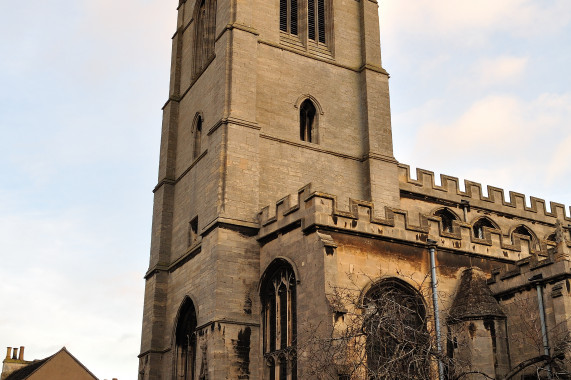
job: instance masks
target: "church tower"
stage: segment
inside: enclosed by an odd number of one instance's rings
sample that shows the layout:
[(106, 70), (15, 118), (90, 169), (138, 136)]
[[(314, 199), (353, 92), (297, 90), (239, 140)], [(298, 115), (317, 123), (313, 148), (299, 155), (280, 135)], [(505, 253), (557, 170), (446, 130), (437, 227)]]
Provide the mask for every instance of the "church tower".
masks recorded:
[(154, 191), (153, 227), (149, 268), (147, 273), (139, 372), (139, 379), (265, 379), (296, 380), (303, 364), (296, 359), (295, 342), (301, 338), (298, 320), (313, 314), (327, 320), (327, 305), (323, 295), (326, 268), (323, 257), (309, 257), (313, 246), (325, 244), (317, 231), (302, 230), (297, 221), (274, 235), (262, 236), (262, 208), (311, 183), (312, 188), (338, 195), (342, 206), (351, 198), (399, 208), (398, 162), (393, 158), (387, 71), (382, 68), (377, 4), (376, 0), (179, 0), (177, 28), (172, 40), (172, 59), (169, 95), (164, 107), (158, 181)]

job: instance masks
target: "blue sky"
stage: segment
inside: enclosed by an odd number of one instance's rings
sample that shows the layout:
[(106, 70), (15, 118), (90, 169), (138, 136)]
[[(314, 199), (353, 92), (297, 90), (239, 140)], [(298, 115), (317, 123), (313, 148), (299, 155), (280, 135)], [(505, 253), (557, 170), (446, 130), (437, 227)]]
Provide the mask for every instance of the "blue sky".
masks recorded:
[[(153, 188), (156, 183), (162, 106), (167, 98), (170, 58), (170, 39), (175, 29), (177, 1), (141, 0), (32, 0), (25, 2), (0, 2), (0, 260), (0, 301), (0, 346), (26, 346), (27, 359), (49, 356), (64, 345), (100, 378), (136, 379), (144, 283), (142, 278), (148, 263)], [(391, 74), (390, 88), (396, 158), (403, 163), (571, 205), (571, 74), (571, 2), (564, 0), (484, 0), (477, 2), (443, 0), (380, 0), (383, 65)]]

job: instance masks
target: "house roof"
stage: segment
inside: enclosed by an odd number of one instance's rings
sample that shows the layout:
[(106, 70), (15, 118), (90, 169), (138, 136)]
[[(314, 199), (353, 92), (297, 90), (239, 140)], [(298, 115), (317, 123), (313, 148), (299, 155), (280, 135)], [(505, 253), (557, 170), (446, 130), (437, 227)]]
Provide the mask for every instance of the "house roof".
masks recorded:
[(66, 353), (68, 355), (88, 373), (96, 380), (98, 380), (96, 376), (92, 373), (76, 358), (64, 347), (54, 354), (46, 358), (39, 360), (34, 361), (30, 364), (13, 372), (7, 377), (3, 380), (26, 380), (54, 357), (62, 353)]

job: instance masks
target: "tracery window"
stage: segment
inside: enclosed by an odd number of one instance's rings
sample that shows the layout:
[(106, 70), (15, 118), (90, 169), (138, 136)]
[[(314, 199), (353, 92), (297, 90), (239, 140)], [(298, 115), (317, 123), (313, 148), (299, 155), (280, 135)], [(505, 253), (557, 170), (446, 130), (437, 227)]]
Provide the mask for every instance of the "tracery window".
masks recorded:
[(443, 208), (443, 209), (438, 210), (433, 214), (436, 216), (441, 218), (441, 221), (442, 231), (449, 233), (453, 233), (453, 221), (458, 219), (457, 216), (448, 209), (447, 208)]
[(314, 104), (310, 99), (306, 99), (300, 106), (300, 138), (302, 141), (313, 142), (315, 141), (315, 133), (317, 125), (317, 117), (316, 119), (317, 112)]
[(184, 301), (180, 309), (176, 327), (174, 356), (175, 364), (174, 362), (175, 378), (178, 380), (194, 380), (195, 363), (196, 355), (196, 331), (197, 323), (195, 309), (191, 300), (187, 297)]
[(267, 378), (271, 380), (297, 380), (296, 343), (296, 280), (292, 267), (284, 260), (278, 259), (271, 264), (264, 276), (261, 290), (263, 333), (263, 349), (266, 366)]
[(364, 299), (364, 304), (366, 316), (364, 321), (363, 330), (366, 336), (366, 354), (368, 379), (403, 379), (429, 378), (430, 364), (429, 365), (430, 336), (427, 330), (426, 317), (426, 310), (422, 298), (417, 291), (405, 283), (397, 279), (387, 279), (376, 285), (367, 292)]
[(495, 229), (499, 228), (495, 225), (494, 225), (492, 221), (485, 217), (483, 217), (479, 219), (474, 223), (473, 228), (474, 236), (479, 239), (484, 239), (484, 227)]
[(194, 12), (194, 33), (193, 62), (193, 77), (200, 75), (214, 56), (215, 38), (216, 10), (216, 0), (198, 0)]

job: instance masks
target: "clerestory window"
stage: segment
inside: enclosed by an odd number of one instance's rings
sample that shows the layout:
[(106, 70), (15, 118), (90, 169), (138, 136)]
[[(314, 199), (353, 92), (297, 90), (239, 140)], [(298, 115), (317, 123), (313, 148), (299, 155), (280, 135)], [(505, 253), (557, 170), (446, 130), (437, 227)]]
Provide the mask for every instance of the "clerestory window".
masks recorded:
[(272, 380), (297, 380), (296, 343), (296, 282), (295, 275), (290, 265), (284, 260), (278, 260), (272, 263), (264, 275), (261, 291), (263, 329), (263, 349), (267, 372), (265, 378)]
[(438, 210), (433, 214), (436, 216), (441, 218), (441, 227), (443, 232), (452, 233), (453, 231), (453, 222), (454, 220), (458, 220), (457, 216), (448, 209), (447, 208), (443, 208), (443, 209)]
[(484, 227), (493, 228), (497, 228), (495, 229), (499, 228), (492, 223), (488, 218), (484, 217), (483, 217), (478, 220), (478, 221), (474, 223), (473, 228), (474, 236), (479, 239), (484, 239)]

